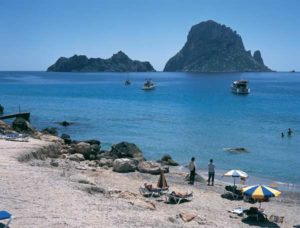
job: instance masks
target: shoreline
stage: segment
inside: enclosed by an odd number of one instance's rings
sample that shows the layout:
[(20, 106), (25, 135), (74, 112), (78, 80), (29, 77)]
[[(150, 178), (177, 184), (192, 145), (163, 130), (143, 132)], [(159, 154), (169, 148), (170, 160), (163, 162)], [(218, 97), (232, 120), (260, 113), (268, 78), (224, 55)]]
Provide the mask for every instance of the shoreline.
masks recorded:
[[(164, 198), (143, 198), (137, 189), (144, 183), (157, 183), (158, 176), (139, 172), (121, 173), (114, 172), (109, 168), (94, 166), (92, 161), (73, 161), (60, 157), (53, 159), (46, 157), (37, 160), (34, 156), (29, 156), (29, 161), (19, 163), (18, 158), (27, 153), (34, 154), (41, 148), (60, 144), (60, 142), (53, 142), (54, 137), (49, 137), (43, 140), (31, 139), (27, 142), (15, 142), (0, 140), (0, 172), (4, 175), (0, 176), (1, 202), (2, 208), (11, 212), (14, 217), (11, 227), (41, 227), (41, 225), (49, 227), (142, 227), (196, 227), (200, 226), (209, 227), (248, 227), (249, 223), (243, 222), (243, 218), (228, 212), (237, 207), (249, 208), (254, 205), (240, 201), (233, 201), (222, 198), (221, 195), (224, 191), (224, 183), (216, 180), (214, 187), (198, 182), (193, 186), (188, 185), (184, 178), (187, 173), (179, 167), (170, 167), (170, 172), (165, 174), (168, 183), (172, 191), (191, 191), (195, 194), (192, 201), (176, 205), (164, 203)], [(263, 207), (268, 215), (285, 216), (283, 227), (292, 227), (300, 222), (297, 216), (300, 212), (300, 194), (284, 193), (280, 198), (273, 198), (267, 203), (263, 203)], [(183, 212), (196, 214), (198, 216), (190, 222), (184, 222), (178, 215)]]

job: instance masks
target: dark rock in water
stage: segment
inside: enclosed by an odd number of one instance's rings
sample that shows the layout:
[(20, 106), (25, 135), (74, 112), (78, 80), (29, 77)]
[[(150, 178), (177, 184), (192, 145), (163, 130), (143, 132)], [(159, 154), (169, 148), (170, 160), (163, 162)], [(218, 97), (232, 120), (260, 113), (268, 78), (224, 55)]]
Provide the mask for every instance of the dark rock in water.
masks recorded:
[(67, 144), (71, 144), (72, 143), (72, 139), (71, 139), (70, 135), (66, 134), (62, 134), (61, 137), (64, 141), (66, 145)]
[(87, 143), (91, 145), (95, 144), (99, 146), (100, 146), (101, 142), (98, 140), (93, 139), (89, 140), (85, 140), (84, 142)]
[(4, 111), (4, 107), (0, 104), (0, 115), (3, 115)]
[(83, 55), (75, 55), (69, 58), (62, 57), (57, 60), (56, 63), (49, 67), (46, 71), (63, 72), (150, 72), (155, 71), (151, 64), (148, 62), (143, 62), (135, 60), (130, 59), (126, 54), (121, 51), (117, 52), (119, 53), (113, 55), (110, 59), (92, 58), (88, 58)]
[(173, 166), (177, 166), (179, 165), (176, 161), (175, 162), (169, 154), (165, 154), (161, 159), (161, 161), (157, 161), (165, 165)]
[(58, 133), (56, 128), (52, 127), (50, 127), (43, 129), (41, 132), (44, 134), (48, 134), (52, 135), (57, 136)]
[(136, 170), (136, 166), (133, 160), (126, 158), (123, 158), (119, 159), (115, 159), (113, 163), (113, 171), (118, 172), (124, 173), (127, 172), (134, 172)]
[(75, 124), (70, 122), (64, 121), (56, 123), (58, 124), (65, 127), (69, 126), (73, 124)]
[(33, 134), (37, 133), (36, 132), (36, 131), (31, 125), (28, 121), (21, 117), (17, 117), (13, 122), (12, 124), (12, 128), (16, 131), (20, 133)]
[(161, 173), (161, 170), (163, 170), (165, 174), (169, 172), (169, 167), (165, 166), (163, 166), (160, 164), (156, 162), (152, 161), (142, 161), (138, 163), (138, 168), (139, 172), (143, 173), (147, 173), (155, 175), (157, 175)]
[(112, 146), (110, 153), (110, 156), (115, 159), (118, 158), (133, 158), (140, 161), (145, 160), (142, 152), (135, 144), (126, 142), (122, 142)]
[(258, 50), (254, 52), (253, 57), (257, 62), (263, 65), (264, 65), (263, 58), (262, 60), (261, 54), (259, 50)]
[(257, 71), (270, 71), (270, 69), (264, 65), (260, 53), (256, 52), (255, 59), (251, 54), (251, 52), (245, 50), (241, 37), (234, 31), (230, 28), (210, 20), (209, 21), (203, 22), (193, 26), (188, 34), (187, 41), (182, 49), (173, 57), (167, 62), (164, 71), (205, 72), (234, 72)]

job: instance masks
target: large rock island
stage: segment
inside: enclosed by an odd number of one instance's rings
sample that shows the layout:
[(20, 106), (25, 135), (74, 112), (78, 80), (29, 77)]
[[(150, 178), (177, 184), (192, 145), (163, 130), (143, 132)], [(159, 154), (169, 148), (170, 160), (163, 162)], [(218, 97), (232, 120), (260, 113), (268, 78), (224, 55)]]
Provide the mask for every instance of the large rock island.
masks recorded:
[(210, 21), (202, 22), (193, 26), (188, 34), (187, 41), (182, 49), (173, 57), (167, 62), (164, 71), (174, 72), (178, 71), (193, 72), (235, 72), (258, 71), (271, 71), (268, 67), (264, 65), (260, 51), (255, 51), (253, 57), (250, 51), (246, 51), (241, 37), (234, 31), (230, 28), (215, 22), (216, 21), (208, 20)]
[(151, 64), (148, 62), (142, 62), (137, 60), (133, 60), (129, 58), (126, 54), (121, 51), (117, 52), (119, 53), (114, 54), (111, 58), (107, 59), (97, 58), (88, 58), (84, 55), (75, 55), (69, 58), (64, 57), (60, 57), (56, 62), (47, 69), (47, 71), (54, 72), (144, 72), (155, 71)]

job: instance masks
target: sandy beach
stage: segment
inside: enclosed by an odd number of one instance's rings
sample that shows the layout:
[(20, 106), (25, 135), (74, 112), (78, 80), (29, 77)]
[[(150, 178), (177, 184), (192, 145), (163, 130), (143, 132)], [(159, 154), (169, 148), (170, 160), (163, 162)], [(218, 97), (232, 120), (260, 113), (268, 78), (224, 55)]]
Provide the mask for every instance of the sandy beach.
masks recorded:
[[(12, 213), (14, 218), (10, 227), (200, 227), (249, 227), (248, 223), (242, 221), (242, 217), (227, 212), (237, 207), (250, 208), (251, 204), (240, 201), (233, 201), (219, 197), (223, 193), (224, 184), (218, 181), (213, 188), (202, 183), (197, 183), (193, 186), (187, 185), (184, 179), (185, 174), (175, 169), (170, 169), (170, 173), (165, 175), (171, 190), (193, 191), (195, 197), (192, 201), (177, 205), (164, 203), (164, 198), (145, 198), (140, 195), (138, 189), (144, 182), (151, 183), (157, 183), (158, 176), (136, 172), (125, 174), (116, 173), (111, 170), (98, 167), (93, 167), (84, 161), (79, 163), (65, 159), (55, 159), (56, 165), (53, 166), (51, 159), (39, 160), (31, 159), (27, 162), (19, 162), (18, 158), (23, 155), (37, 150), (41, 148), (53, 145), (54, 143), (30, 138), (30, 142), (15, 142), (0, 140), (0, 192), (1, 210), (6, 210)], [(291, 227), (300, 223), (300, 202), (298, 194), (283, 194), (283, 196), (262, 204), (266, 214), (271, 215), (284, 216), (284, 222), (278, 225), (282, 227)], [(184, 222), (178, 215), (185, 212), (192, 213), (198, 216), (190, 222)], [(274, 223), (268, 223), (267, 227), (279, 227)], [(260, 224), (250, 226), (266, 226)]]

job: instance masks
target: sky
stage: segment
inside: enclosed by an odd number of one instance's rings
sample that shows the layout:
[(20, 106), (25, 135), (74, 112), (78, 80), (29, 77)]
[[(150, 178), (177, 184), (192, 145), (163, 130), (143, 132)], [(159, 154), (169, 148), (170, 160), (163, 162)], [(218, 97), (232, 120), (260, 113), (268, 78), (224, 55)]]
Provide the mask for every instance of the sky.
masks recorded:
[(246, 49), (251, 51), (260, 50), (265, 63), (271, 69), (279, 71), (300, 70), (300, 1), (295, 0), (160, 0), (25, 0), (0, 0), (0, 70), (45, 70), (61, 56), (69, 57), (75, 54), (82, 54), (91, 57), (109, 58), (113, 54), (121, 50), (127, 54), (130, 58), (150, 62), (156, 70), (163, 70), (164, 66), (168, 59), (176, 54), (183, 46), (191, 26), (210, 19), (230, 27), (241, 35)]

